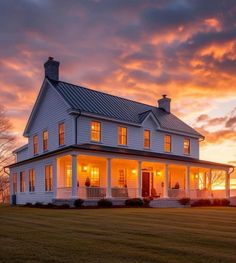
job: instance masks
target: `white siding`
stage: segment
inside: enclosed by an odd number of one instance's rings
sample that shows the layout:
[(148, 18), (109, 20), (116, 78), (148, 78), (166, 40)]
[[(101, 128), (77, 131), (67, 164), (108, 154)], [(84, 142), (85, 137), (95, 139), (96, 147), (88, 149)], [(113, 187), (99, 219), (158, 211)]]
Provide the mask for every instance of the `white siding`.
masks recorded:
[(48, 86), (42, 102), (36, 115), (32, 125), (30, 129), (29, 144), (29, 156), (33, 157), (33, 136), (36, 135), (38, 136), (39, 150), (39, 154), (43, 153), (43, 139), (42, 135), (44, 130), (48, 130), (48, 152), (53, 150), (58, 149), (59, 145), (58, 144), (58, 124), (61, 122), (65, 122), (65, 145), (69, 145), (74, 143), (74, 121), (72, 116), (70, 116), (67, 112), (68, 107), (65, 102), (52, 87)]
[(29, 158), (28, 151), (28, 147), (25, 148), (21, 150), (16, 152), (16, 161), (19, 162)]
[[(149, 129), (151, 133), (151, 146), (149, 150), (155, 152), (164, 153), (164, 137), (166, 133), (172, 136), (172, 151), (170, 154), (185, 156), (191, 156), (189, 157), (199, 158), (199, 144), (198, 139), (188, 137), (174, 134), (170, 133), (172, 132), (167, 133), (160, 131), (158, 131), (156, 125), (150, 117), (143, 123), (143, 127), (138, 127), (120, 124), (120, 125), (128, 128), (127, 132), (128, 146), (118, 146), (118, 128), (119, 124), (114, 122), (107, 121), (101, 120), (101, 145), (111, 146), (116, 147), (122, 147), (132, 149), (141, 150), (145, 150), (143, 143), (143, 133), (144, 129)], [(81, 116), (78, 120), (78, 144), (85, 143), (91, 143), (90, 136), (90, 124), (92, 120), (100, 120), (98, 119)], [(185, 155), (183, 152), (183, 144), (184, 138), (189, 138), (191, 147), (190, 148), (190, 155)]]
[[(45, 166), (48, 165), (53, 165), (53, 178), (55, 175), (54, 168), (56, 164), (55, 159), (55, 158), (51, 158), (53, 157), (41, 160), (30, 163), (29, 164), (21, 165), (15, 168), (11, 168), (11, 193), (12, 195), (13, 173), (16, 172), (17, 174), (17, 187), (16, 200), (17, 204), (24, 204), (28, 202), (32, 203), (39, 202), (47, 203), (52, 202), (53, 194), (53, 192), (45, 192)], [(35, 172), (35, 192), (29, 192), (29, 170), (34, 168)], [(20, 190), (20, 172), (23, 172), (21, 171), (25, 171), (26, 177), (25, 183), (26, 189), (25, 187), (25, 192), (21, 193)]]

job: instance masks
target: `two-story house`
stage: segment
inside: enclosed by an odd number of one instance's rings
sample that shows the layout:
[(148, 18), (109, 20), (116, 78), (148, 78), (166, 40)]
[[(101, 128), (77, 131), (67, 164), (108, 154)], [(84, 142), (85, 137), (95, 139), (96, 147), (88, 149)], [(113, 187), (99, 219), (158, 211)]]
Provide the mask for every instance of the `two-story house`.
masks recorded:
[(173, 198), (189, 197), (193, 198), (214, 197), (230, 197), (230, 174), (233, 170), (232, 166), (199, 159), (199, 143), (204, 137), (171, 113), (171, 99), (165, 95), (157, 101), (157, 106), (152, 106), (68, 83), (59, 80), (59, 63), (50, 57), (44, 65), (45, 71), (45, 78), (34, 106), (24, 131), (24, 136), (28, 138), (28, 143), (15, 151), (16, 163), (10, 165), (10, 187), (11, 194), (17, 204), (40, 202), (46, 203), (61, 200), (73, 200), (79, 198), (87, 200), (98, 200), (102, 198), (109, 198), (113, 200), (123, 200), (134, 197)]

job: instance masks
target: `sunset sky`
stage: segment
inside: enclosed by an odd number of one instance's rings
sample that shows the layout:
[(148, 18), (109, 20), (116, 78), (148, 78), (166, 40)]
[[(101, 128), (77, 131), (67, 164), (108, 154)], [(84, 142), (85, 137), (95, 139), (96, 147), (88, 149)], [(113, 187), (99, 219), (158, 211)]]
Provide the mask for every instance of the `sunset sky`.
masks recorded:
[(26, 0), (16, 1), (9, 0), (0, 2), (0, 93), (0, 105), (4, 105), (8, 115), (14, 125), (14, 130), (18, 137), (21, 144), (26, 142), (21, 136), (44, 77), (43, 64), (49, 55), (61, 62), (60, 71), (60, 79), (66, 81), (153, 105), (155, 105), (162, 94), (167, 94), (172, 100), (172, 112), (202, 133), (207, 138), (201, 144), (201, 159), (227, 163), (236, 164), (236, 1), (179, 0), (173, 1), (161, 0), (157, 1), (119, 0), (94, 1), (34, 0)]

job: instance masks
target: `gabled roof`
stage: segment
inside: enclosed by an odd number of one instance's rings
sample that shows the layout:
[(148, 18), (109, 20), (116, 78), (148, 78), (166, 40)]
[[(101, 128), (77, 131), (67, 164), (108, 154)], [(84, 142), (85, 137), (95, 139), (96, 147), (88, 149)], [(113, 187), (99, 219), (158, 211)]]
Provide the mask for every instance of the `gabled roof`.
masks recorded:
[(174, 115), (160, 108), (138, 102), (116, 96), (79, 86), (61, 81), (57, 81), (49, 79), (48, 80), (58, 92), (70, 106), (74, 110), (78, 110), (84, 113), (88, 113), (98, 115), (104, 117), (135, 124), (141, 124), (144, 120), (151, 112), (155, 117), (160, 125), (161, 129), (168, 130), (191, 135), (197, 137), (203, 137), (203, 136), (178, 118)]

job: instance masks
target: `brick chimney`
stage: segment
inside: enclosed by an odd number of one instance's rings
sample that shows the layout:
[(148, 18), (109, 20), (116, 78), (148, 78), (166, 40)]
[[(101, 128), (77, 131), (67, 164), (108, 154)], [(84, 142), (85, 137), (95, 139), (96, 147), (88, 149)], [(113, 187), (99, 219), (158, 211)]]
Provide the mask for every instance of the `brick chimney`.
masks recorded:
[(59, 68), (60, 62), (56, 61), (55, 61), (53, 57), (49, 57), (47, 61), (44, 64), (45, 73), (45, 77), (47, 77), (53, 80), (59, 80)]
[(162, 98), (158, 100), (158, 107), (164, 110), (168, 113), (170, 113), (170, 105), (171, 99), (166, 97), (168, 96), (166, 95), (161, 95), (163, 96)]

